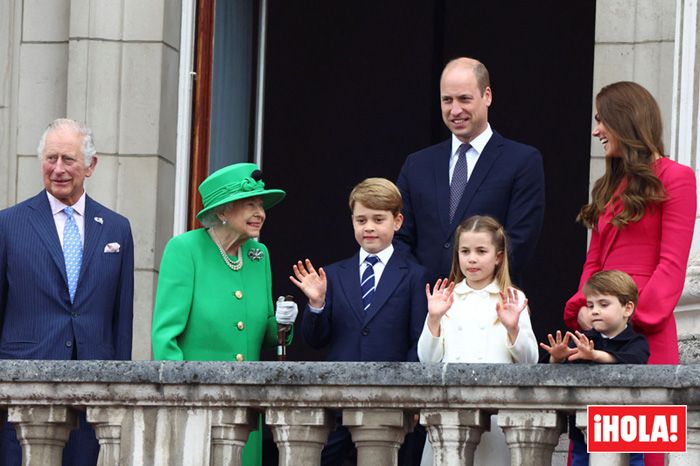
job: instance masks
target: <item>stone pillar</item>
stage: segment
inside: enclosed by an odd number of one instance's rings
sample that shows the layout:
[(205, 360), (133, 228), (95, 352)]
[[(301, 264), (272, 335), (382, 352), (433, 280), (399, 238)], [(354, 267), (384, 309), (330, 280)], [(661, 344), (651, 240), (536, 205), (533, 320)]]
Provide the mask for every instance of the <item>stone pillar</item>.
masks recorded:
[(72, 429), (78, 426), (78, 414), (66, 407), (54, 406), (22, 406), (20, 407), (9, 407), (8, 412), (8, 420), (15, 424), (18, 439), (22, 447), (23, 461), (22, 466), (61, 466), (62, 460), (63, 448)]
[(473, 464), (475, 450), (481, 438), (482, 432), (489, 427), (490, 416), (482, 410), (476, 409), (467, 409), (463, 410), (422, 410), (420, 419), (422, 424), (426, 426), (433, 451), (433, 466), (439, 466), (464, 465), (469, 466)]
[(246, 443), (251, 432), (258, 427), (258, 414), (251, 409), (243, 408), (220, 408), (212, 412), (210, 465), (215, 466), (240, 466), (242, 462), (241, 458), (242, 450)]
[[(589, 462), (590, 466), (629, 466), (629, 454), (625, 453), (604, 453), (590, 453)], [(576, 425), (582, 432), (585, 439), (587, 439), (587, 414), (586, 410), (576, 411)]]
[(552, 410), (500, 410), (498, 414), (498, 423), (504, 432), (506, 441), (510, 448), (512, 464), (523, 466), (539, 466), (551, 464), (553, 451), (559, 440), (559, 436), (565, 425), (564, 416)]
[(330, 431), (334, 425), (334, 417), (324, 409), (280, 408), (267, 408), (265, 416), (266, 423), (272, 428), (273, 438), (277, 445), (279, 452), (279, 465), (296, 465), (303, 466), (320, 464), (322, 449), (326, 442)]
[[(44, 102), (32, 105), (34, 99), (19, 104), (30, 109), (27, 118), (32, 122), (26, 152), (33, 153), (44, 126), (55, 117), (64, 116), (84, 121), (93, 129), (99, 162), (94, 173), (86, 182), (86, 190), (91, 197), (128, 218), (131, 222), (135, 252), (135, 272), (133, 346), (133, 359), (151, 359), (150, 341), (153, 301), (157, 278), (157, 270), (165, 244), (172, 235), (177, 124), (178, 70), (181, 2), (162, 0), (139, 2), (128, 0), (62, 0), (58, 2), (24, 2), (37, 5), (37, 31), (43, 31), (42, 23), (53, 16), (46, 8), (47, 4), (62, 3), (61, 12), (65, 18), (59, 61), (62, 69), (56, 90), (50, 89), (62, 106), (49, 119), (37, 111), (45, 107)], [(41, 185), (40, 171), (35, 154), (31, 160), (36, 164), (29, 176)], [(54, 76), (44, 74), (31, 81), (52, 82)], [(17, 180), (24, 181), (23, 171)], [(31, 195), (39, 191), (33, 187)]]
[(695, 466), (700, 464), (700, 411), (687, 411), (687, 449), (685, 453), (671, 453), (667, 456), (669, 457), (668, 466)]
[(97, 466), (118, 466), (123, 463), (120, 460), (122, 423), (126, 412), (126, 408), (102, 407), (87, 407), (87, 420), (92, 426), (95, 431), (100, 447)]
[[(665, 129), (670, 127), (671, 142), (669, 152), (671, 158), (691, 167), (695, 172), (697, 178), (700, 174), (700, 132), (698, 103), (700, 102), (700, 63), (698, 49), (698, 33), (700, 29), (700, 11), (697, 0), (676, 0), (676, 9), (674, 63), (672, 120), (670, 125), (665, 125)], [(697, 363), (697, 355), (700, 350), (700, 289), (700, 223), (696, 214), (695, 230), (683, 293), (675, 310), (680, 347), (681, 363)]]
[(397, 466), (398, 458), (398, 451), (406, 435), (413, 427), (412, 417), (400, 410), (364, 409), (345, 409), (343, 413), (343, 423), (350, 432), (357, 449), (357, 464), (365, 466)]

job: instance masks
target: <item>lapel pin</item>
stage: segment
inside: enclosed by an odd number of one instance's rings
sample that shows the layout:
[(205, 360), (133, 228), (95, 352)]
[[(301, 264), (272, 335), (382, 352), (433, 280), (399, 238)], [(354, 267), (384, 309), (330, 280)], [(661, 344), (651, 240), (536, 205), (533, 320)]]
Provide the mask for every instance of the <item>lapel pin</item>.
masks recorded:
[(98, 216), (96, 216), (95, 218), (94, 216), (94, 221), (100, 224), (103, 224), (103, 218)]
[(263, 251), (257, 248), (253, 248), (248, 251), (248, 257), (253, 261), (259, 261), (263, 259), (264, 255)]

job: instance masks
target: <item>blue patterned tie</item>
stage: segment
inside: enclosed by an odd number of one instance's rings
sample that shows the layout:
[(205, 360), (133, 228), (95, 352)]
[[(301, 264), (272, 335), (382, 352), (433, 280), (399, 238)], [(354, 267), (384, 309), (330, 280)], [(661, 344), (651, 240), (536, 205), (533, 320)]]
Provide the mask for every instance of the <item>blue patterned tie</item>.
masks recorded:
[(67, 217), (63, 233), (63, 249), (70, 297), (71, 303), (73, 303), (80, 271), (82, 259), (82, 247), (81, 240), (77, 224), (74, 217), (74, 209), (71, 207), (66, 207), (63, 210)]
[(379, 261), (379, 257), (369, 255), (365, 260), (367, 266), (364, 271), (361, 278), (361, 289), (363, 305), (363, 308), (366, 313), (369, 309), (375, 292), (375, 278), (373, 266)]
[(452, 221), (467, 183), (468, 175), (468, 171), (466, 159), (466, 153), (471, 147), (471, 145), (466, 143), (460, 145), (458, 149), (457, 161), (455, 165), (450, 186), (450, 206), (449, 217), (451, 223)]

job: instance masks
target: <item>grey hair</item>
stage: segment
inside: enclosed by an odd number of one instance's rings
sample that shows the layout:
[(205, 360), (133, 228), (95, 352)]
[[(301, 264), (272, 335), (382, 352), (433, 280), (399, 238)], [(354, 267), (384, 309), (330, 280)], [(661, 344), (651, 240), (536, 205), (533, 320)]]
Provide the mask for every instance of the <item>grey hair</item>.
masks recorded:
[(37, 154), (40, 160), (42, 159), (47, 135), (54, 130), (61, 128), (70, 128), (83, 137), (83, 140), (81, 146), (81, 150), (84, 157), (84, 164), (86, 167), (91, 165), (92, 158), (96, 153), (93, 137), (92, 130), (83, 123), (71, 119), (63, 118), (59, 118), (51, 122), (47, 127), (40, 139), (37, 149)]
[(203, 214), (199, 220), (202, 225), (206, 228), (212, 228), (222, 224), (222, 222), (217, 215), (224, 213), (225, 209), (230, 203), (220, 205)]

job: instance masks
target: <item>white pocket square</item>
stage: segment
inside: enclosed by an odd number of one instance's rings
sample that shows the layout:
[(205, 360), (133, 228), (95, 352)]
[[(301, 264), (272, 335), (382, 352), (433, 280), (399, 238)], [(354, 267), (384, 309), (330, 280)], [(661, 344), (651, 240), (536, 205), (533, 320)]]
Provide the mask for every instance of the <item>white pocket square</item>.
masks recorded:
[(106, 253), (116, 253), (120, 252), (120, 244), (116, 242), (111, 242), (113, 243), (108, 243), (105, 247), (103, 252)]

